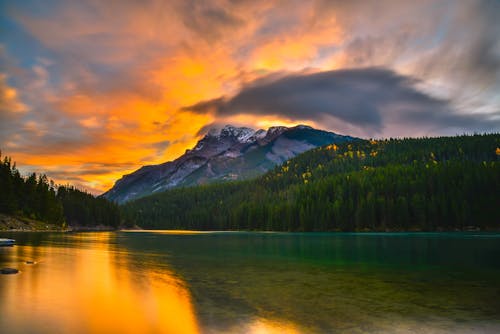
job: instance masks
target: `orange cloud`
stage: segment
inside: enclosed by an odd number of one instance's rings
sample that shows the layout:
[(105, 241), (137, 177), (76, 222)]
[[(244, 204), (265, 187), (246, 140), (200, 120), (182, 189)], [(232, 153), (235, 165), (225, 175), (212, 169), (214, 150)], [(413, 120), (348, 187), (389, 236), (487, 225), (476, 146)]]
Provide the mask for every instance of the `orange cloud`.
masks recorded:
[(28, 111), (28, 107), (21, 102), (18, 95), (18, 91), (12, 87), (7, 84), (7, 75), (3, 73), (0, 73), (0, 112), (7, 112), (20, 113)]
[(273, 35), (263, 37), (259, 44), (254, 50), (251, 57), (251, 62), (253, 67), (266, 69), (272, 71), (281, 70), (296, 71), (313, 66), (323, 66), (320, 53), (321, 48), (341, 44), (344, 39), (346, 34), (343, 27), (339, 25), (334, 15), (325, 19), (318, 20), (315, 13), (309, 6), (302, 4), (292, 9), (291, 15), (297, 17), (297, 21), (301, 23), (294, 25), (285, 33), (277, 36)]

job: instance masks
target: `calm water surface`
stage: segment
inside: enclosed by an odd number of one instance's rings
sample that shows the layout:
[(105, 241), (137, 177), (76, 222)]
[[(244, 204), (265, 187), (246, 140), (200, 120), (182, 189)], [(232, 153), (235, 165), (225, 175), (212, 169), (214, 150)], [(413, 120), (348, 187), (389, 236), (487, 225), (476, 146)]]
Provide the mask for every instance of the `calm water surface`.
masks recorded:
[(341, 333), (500, 333), (500, 234), (463, 233), (423, 234), (374, 233), (370, 234), (309, 234), (228, 232), (201, 233), (154, 231), (150, 232), (86, 233), (0, 233), (0, 237), (15, 238), (18, 244), (14, 247), (0, 248), (0, 267), (12, 267), (22, 271), (14, 275), (0, 275), (0, 333)]

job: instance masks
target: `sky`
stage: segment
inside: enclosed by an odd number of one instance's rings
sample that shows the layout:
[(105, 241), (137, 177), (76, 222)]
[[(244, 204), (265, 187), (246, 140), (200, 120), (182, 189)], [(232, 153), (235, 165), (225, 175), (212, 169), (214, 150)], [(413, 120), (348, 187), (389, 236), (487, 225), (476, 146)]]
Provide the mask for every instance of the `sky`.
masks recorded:
[(334, 0), (300, 1), (217, 0), (203, 1), (181, 0), (44, 0), (0, 0), (0, 150), (14, 159), (23, 173), (41, 172), (61, 184), (68, 183), (97, 194), (109, 189), (119, 177), (143, 166), (172, 160), (194, 146), (207, 130), (229, 124), (257, 129), (271, 126), (304, 124), (338, 133), (368, 138), (431, 136), (500, 131), (500, 1), (446, 0), (393, 1), (389, 0), (338, 1)]

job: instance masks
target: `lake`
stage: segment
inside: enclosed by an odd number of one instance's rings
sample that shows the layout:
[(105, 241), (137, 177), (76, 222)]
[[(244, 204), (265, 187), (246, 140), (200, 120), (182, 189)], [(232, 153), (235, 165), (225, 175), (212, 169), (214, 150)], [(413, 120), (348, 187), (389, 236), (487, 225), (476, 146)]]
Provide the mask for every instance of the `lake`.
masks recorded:
[(20, 269), (20, 274), (0, 275), (0, 333), (342, 333), (500, 333), (500, 234), (476, 233), (287, 233), (142, 231), (138, 232), (53, 233), (0, 233), (0, 237), (17, 239), (17, 246), (0, 248), (0, 268), (9, 267)]

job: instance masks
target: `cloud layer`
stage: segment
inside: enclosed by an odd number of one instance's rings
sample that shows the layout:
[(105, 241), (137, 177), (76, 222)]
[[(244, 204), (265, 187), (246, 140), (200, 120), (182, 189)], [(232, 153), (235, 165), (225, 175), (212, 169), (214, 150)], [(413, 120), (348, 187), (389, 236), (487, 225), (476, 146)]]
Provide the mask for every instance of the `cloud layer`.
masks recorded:
[(448, 100), (436, 98), (418, 90), (415, 86), (417, 81), (411, 77), (400, 75), (391, 70), (379, 68), (362, 68), (311, 73), (287, 75), (271, 81), (260, 79), (247, 85), (235, 95), (229, 98), (219, 98), (200, 102), (182, 109), (203, 114), (214, 114), (216, 118), (242, 114), (267, 116), (271, 115), (288, 119), (306, 119), (330, 128), (343, 124), (356, 128), (359, 135), (381, 135), (388, 127), (392, 127), (391, 132), (401, 135), (423, 135), (436, 132), (452, 132), (458, 129), (473, 131), (491, 131), (500, 127), (500, 121), (486, 115), (471, 115), (454, 113)]
[(145, 164), (159, 163), (174, 158), (195, 143), (202, 129), (213, 123), (232, 123), (256, 127), (285, 124), (305, 123), (342, 133), (364, 136), (436, 135), (478, 131), (499, 131), (500, 107), (500, 4), (496, 1), (472, 1), (425, 0), (412, 3), (390, 0), (372, 2), (324, 0), (306, 1), (238, 1), (224, 0), (198, 1), (184, 0), (106, 1), (88, 0), (12, 1), (0, 3), (0, 30), (9, 32), (0, 35), (0, 149), (31, 170), (46, 172), (60, 182), (71, 182), (96, 192), (104, 191), (119, 177)]

